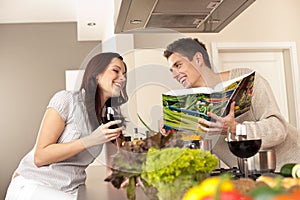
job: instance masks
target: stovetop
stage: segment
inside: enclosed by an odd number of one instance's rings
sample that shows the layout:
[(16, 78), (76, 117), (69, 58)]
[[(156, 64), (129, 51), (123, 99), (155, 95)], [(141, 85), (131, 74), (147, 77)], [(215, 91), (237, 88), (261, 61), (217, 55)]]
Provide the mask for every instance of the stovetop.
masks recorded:
[[(216, 169), (210, 173), (210, 176), (218, 176), (224, 173), (227, 173), (232, 174), (232, 178), (235, 179), (243, 178), (244, 176), (244, 174), (236, 167), (235, 167), (227, 169), (223, 168)], [(280, 173), (272, 172), (265, 173), (253, 172), (249, 172), (248, 178), (250, 178), (254, 180), (256, 180), (259, 176), (263, 175), (274, 176), (278, 175)]]

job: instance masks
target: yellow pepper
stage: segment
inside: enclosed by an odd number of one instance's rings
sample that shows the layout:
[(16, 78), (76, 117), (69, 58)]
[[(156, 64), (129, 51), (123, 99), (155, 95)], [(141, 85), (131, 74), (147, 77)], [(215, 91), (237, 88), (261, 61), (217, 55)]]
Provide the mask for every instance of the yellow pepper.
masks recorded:
[(210, 196), (214, 196), (216, 192), (227, 192), (234, 191), (234, 187), (230, 180), (228, 179), (222, 179), (222, 177), (218, 177), (214, 176), (216, 177), (210, 177), (204, 180), (200, 185), (190, 188), (186, 193), (183, 198), (183, 200), (200, 200), (205, 197)]

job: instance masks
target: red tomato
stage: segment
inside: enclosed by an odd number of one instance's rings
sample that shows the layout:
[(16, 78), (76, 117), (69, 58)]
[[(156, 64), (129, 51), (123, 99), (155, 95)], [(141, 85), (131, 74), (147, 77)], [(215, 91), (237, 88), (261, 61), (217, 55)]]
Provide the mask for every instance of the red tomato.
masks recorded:
[[(250, 197), (245, 196), (239, 192), (235, 190), (233, 191), (225, 192), (221, 192), (219, 198), (219, 200), (252, 200), (252, 198)], [(203, 200), (212, 200), (215, 198), (212, 196), (207, 196), (203, 198), (201, 199)]]

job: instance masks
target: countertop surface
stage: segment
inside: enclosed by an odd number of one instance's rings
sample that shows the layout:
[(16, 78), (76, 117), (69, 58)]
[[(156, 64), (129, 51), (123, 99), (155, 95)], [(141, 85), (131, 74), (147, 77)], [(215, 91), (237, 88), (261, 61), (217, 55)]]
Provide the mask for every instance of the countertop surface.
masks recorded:
[[(124, 189), (117, 189), (112, 186), (111, 183), (105, 182), (104, 180), (108, 175), (108, 174), (106, 166), (97, 165), (93, 165), (88, 167), (86, 171), (87, 173), (87, 178), (86, 183), (85, 185), (80, 187), (78, 193), (78, 200), (100, 200), (98, 199), (105, 200), (127, 200), (126, 194), (126, 190)], [(144, 194), (140, 187), (136, 189), (137, 200), (148, 200), (148, 199)]]

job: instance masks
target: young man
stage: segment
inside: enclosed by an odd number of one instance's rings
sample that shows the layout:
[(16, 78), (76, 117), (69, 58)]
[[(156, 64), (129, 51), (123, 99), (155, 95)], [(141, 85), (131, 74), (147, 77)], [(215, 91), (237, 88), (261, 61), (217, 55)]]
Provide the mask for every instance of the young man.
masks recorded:
[[(277, 156), (277, 168), (282, 166), (285, 162), (298, 160), (300, 163), (300, 156), (296, 156), (296, 152), (291, 152), (291, 159), (283, 158), (282, 151), (288, 149), (288, 146), (299, 149), (299, 144), (293, 139), (299, 139), (299, 132), (289, 125), (281, 114), (271, 89), (267, 81), (256, 72), (252, 100), (250, 110), (238, 117), (234, 117), (234, 101), (230, 107), (230, 111), (228, 115), (224, 117), (220, 117), (212, 113), (207, 114), (216, 120), (214, 122), (203, 119), (199, 119), (199, 127), (208, 134), (220, 134), (218, 141), (212, 151), (226, 164), (230, 167), (236, 166), (236, 157), (231, 153), (225, 140), (226, 135), (229, 127), (231, 133), (235, 133), (235, 128), (237, 124), (244, 124), (246, 127), (247, 137), (250, 139), (259, 136), (262, 140), (262, 149), (274, 148), (278, 149)], [(213, 87), (218, 83), (232, 79), (251, 72), (251, 69), (244, 68), (240, 68), (218, 73), (213, 71), (205, 45), (196, 39), (188, 38), (182, 38), (168, 45), (163, 55), (167, 58), (173, 77), (186, 88), (203, 87)], [(288, 130), (293, 129), (292, 132)]]

